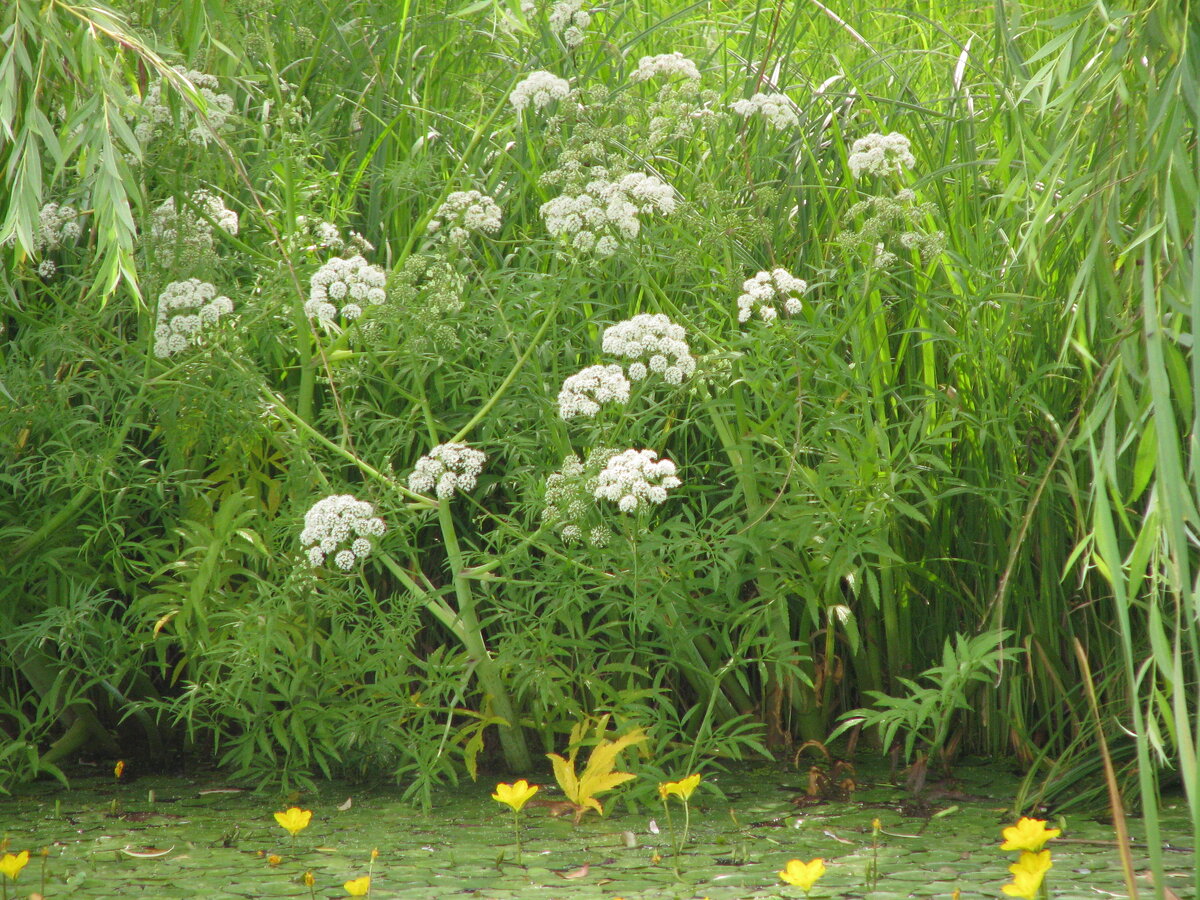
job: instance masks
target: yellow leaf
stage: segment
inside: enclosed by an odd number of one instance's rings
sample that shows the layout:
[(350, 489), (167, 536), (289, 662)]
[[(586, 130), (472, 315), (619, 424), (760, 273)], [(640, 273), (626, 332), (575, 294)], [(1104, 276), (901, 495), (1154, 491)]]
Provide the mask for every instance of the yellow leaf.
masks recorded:
[[(568, 799), (579, 807), (595, 809), (601, 816), (604, 810), (595, 795), (612, 789), (634, 778), (634, 774), (614, 771), (619, 753), (631, 745), (647, 740), (644, 733), (639, 727), (612, 741), (601, 739), (592, 750), (583, 773), (577, 777), (575, 773), (575, 762), (579, 742), (582, 738), (587, 726), (579, 722), (572, 730), (573, 745), (566, 758), (556, 754), (546, 754), (552, 763), (556, 778)], [(607, 716), (601, 719), (596, 729), (601, 734), (607, 722)]]

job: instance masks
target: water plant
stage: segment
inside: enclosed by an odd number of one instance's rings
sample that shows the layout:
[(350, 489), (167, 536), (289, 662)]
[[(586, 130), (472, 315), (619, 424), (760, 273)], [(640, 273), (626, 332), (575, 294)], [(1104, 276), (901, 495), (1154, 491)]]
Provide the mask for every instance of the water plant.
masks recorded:
[[(624, 749), (645, 741), (647, 737), (640, 728), (635, 728), (614, 739), (607, 739), (605, 735), (609, 716), (605, 715), (594, 721), (583, 719), (572, 728), (567, 757), (552, 753), (546, 755), (551, 761), (556, 780), (575, 810), (574, 819), (577, 824), (590, 808), (603, 816), (603, 808), (596, 795), (610, 790), (635, 778), (633, 773), (615, 771), (619, 755)], [(595, 736), (584, 771), (577, 775), (575, 770), (577, 754), (590, 733)]]
[(28, 863), (31, 854), (27, 849), (15, 854), (6, 852), (0, 858), (0, 874), (3, 878), (0, 882), (3, 900), (7, 900), (8, 883), (17, 881), (22, 871)]
[(1053, 865), (1050, 850), (1044, 848), (1046, 843), (1062, 834), (1059, 828), (1048, 828), (1046, 821), (1022, 816), (1015, 825), (1006, 827), (1001, 831), (1004, 839), (1000, 849), (1004, 851), (1019, 851), (1019, 859), (1008, 867), (1014, 879), (1001, 887), (1006, 895), (1032, 900), (1039, 896), (1043, 898), (1049, 896), (1044, 876)]
[(297, 807), (291, 807), (285, 811), (273, 813), (275, 820), (289, 835), (294, 849), (297, 834), (308, 827), (312, 818), (312, 811), (301, 809)]
[[(681, 853), (687, 842), (690, 823), (690, 798), (701, 781), (701, 773), (695, 773), (679, 781), (659, 783), (658, 791), (672, 837), (674, 865), (678, 874)], [(673, 795), (678, 797), (684, 808), (684, 822), (682, 832), (676, 833), (670, 810), (670, 799)]]
[(778, 873), (780, 879), (786, 883), (798, 887), (805, 892), (805, 897), (809, 896), (814, 885), (826, 873), (826, 866), (823, 858), (815, 858), (806, 863), (798, 859), (789, 860), (785, 868)]
[[(1029, 771), (1017, 807), (1103, 802), (1144, 811), (1156, 891), (1164, 880), (1159, 798), (1182, 786), (1194, 856), (1200, 860), (1200, 636), (1195, 596), (1196, 281), (1196, 106), (1196, 4), (1099, 4), (1068, 0), (880, 7), (739, 0), (713, 5), (475, 2), (439, 10), (349, 0), (335, 9), (257, 0), (251, 10), (135, 0), (16, 0), (0, 5), (0, 159), (5, 169), (0, 228), (0, 547), (0, 788), (63, 768), (83, 747), (155, 758), (206, 751), (234, 777), (269, 790), (384, 772), (424, 805), (494, 751), (520, 773), (592, 709), (646, 732), (663, 768), (691, 772), (873, 722), (912, 763), (913, 784), (959, 749), (1014, 757)], [(924, 677), (952, 644), (1011, 632), (997, 643), (1026, 654), (957, 691), (948, 672)], [(306, 511), (330, 496), (368, 504), (387, 530), (298, 544)]]
[(525, 803), (539, 791), (539, 785), (530, 785), (526, 780), (522, 779), (511, 784), (503, 783), (497, 784), (495, 792), (491, 795), (493, 799), (502, 804), (509, 806), (513, 813), (513, 823), (516, 848), (516, 860), (519, 866), (521, 859), (521, 851), (520, 814)]

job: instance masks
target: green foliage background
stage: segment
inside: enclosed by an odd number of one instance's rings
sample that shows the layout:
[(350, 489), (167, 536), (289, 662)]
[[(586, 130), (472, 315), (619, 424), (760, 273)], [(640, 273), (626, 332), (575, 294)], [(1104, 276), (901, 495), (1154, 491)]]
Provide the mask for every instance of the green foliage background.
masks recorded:
[[(827, 736), (841, 715), (883, 695), (905, 696), (954, 635), (992, 635), (1007, 648), (953, 724), (959, 749), (1015, 758), (1029, 773), (1017, 807), (1103, 798), (1096, 729), (1106, 732), (1124, 792), (1153, 822), (1160, 788), (1181, 784), (1200, 836), (1200, 609), (1197, 605), (1196, 330), (1200, 285), (1196, 253), (1200, 21), (1190, 4), (959, 4), (615, 3), (594, 7), (584, 42), (570, 49), (548, 28), (547, 9), (503, 3), (92, 3), (16, 0), (0, 16), (0, 158), (4, 161), (0, 469), (0, 779), (51, 773), (81, 747), (150, 758), (200, 752), (265, 786), (341, 774), (395, 778), (422, 801), (484, 760), (520, 774), (589, 715), (647, 728), (654, 746), (644, 765), (670, 775)], [(649, 516), (596, 513), (614, 532), (608, 547), (567, 546), (541, 517), (546, 477), (569, 455), (603, 447), (648, 447), (676, 462), (684, 485)], [(599, 361), (602, 329), (640, 312), (663, 313), (685, 327), (700, 370), (680, 387), (637, 387), (627, 407), (586, 422), (560, 420), (554, 402), (564, 377)], [(548, 235), (538, 209), (558, 192), (554, 172), (569, 161), (659, 175), (680, 201), (610, 259), (581, 258)], [(298, 216), (362, 234), (389, 275), (389, 302), (343, 330), (315, 328), (303, 314), (309, 277), (331, 253), (303, 239)], [(368, 499), (389, 525), (378, 552), (352, 577), (307, 567), (298, 539), (305, 510), (331, 492)], [(157, 298), (169, 281), (206, 279), (235, 301), (235, 323), (200, 349), (163, 360), (151, 353)], [(435, 443), (464, 439), (490, 457), (475, 492), (438, 504), (406, 491), (407, 473)], [(168, 197), (182, 210), (199, 188), (220, 196), (242, 224), (202, 253), (151, 238), (153, 212)], [(904, 227), (945, 237), (944, 249), (877, 268), (865, 201), (903, 187), (915, 193)], [(452, 251), (432, 244), (425, 227), (450, 192), (474, 188), (500, 198), (503, 229)], [(742, 281), (777, 265), (810, 282), (802, 313), (767, 326), (735, 316)], [(917, 162), (911, 174), (855, 181), (846, 163), (854, 139), (893, 130), (910, 137)], [(697, 61), (703, 77), (686, 116), (679, 96), (628, 78), (640, 55), (678, 51)], [(507, 98), (520, 79), (540, 68), (569, 79), (579, 102), (518, 117)], [(729, 103), (767, 89), (788, 94), (799, 123), (779, 131), (729, 113)], [(82, 235), (55, 250), (38, 245), (39, 210), (50, 200), (81, 209)], [(224, 116), (174, 65), (210, 73), (233, 102), (230, 116), (207, 142), (187, 136)], [(150, 139), (137, 130), (144, 96), (160, 81), (170, 118)], [(1098, 691), (1100, 714), (1088, 710), (1085, 676)]]

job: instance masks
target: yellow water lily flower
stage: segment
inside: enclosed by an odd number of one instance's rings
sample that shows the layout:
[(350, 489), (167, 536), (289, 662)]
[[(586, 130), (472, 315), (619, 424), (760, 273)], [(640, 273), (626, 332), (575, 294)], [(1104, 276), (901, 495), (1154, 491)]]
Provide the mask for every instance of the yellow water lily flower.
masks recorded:
[(658, 792), (664, 801), (671, 795), (677, 795), (686, 803), (700, 782), (701, 775), (697, 773), (678, 781), (658, 784)]
[(786, 868), (778, 873), (781, 880), (804, 890), (807, 894), (818, 879), (824, 875), (826, 870), (823, 858), (817, 858), (805, 863), (798, 859), (791, 860), (787, 863)]
[(523, 805), (538, 792), (540, 786), (534, 785), (530, 786), (526, 780), (522, 779), (512, 784), (501, 783), (496, 786), (496, 790), (491, 797), (498, 802), (509, 806), (515, 812), (519, 812)]
[(27, 865), (30, 856), (29, 851), (25, 850), (17, 854), (5, 853), (0, 860), (0, 872), (13, 881), (17, 879), (23, 868)]
[(277, 823), (294, 837), (298, 833), (310, 825), (312, 814), (311, 810), (302, 810), (296, 807), (292, 807), (285, 812), (276, 812), (274, 816)]
[(1005, 827), (1002, 833), (1005, 840), (1000, 849), (1006, 851), (1023, 851), (1034, 853), (1041, 851), (1047, 841), (1056, 837), (1061, 833), (1061, 829), (1046, 829), (1046, 821), (1025, 817), (1021, 817), (1015, 826)]
[(343, 886), (349, 895), (354, 897), (365, 896), (369, 893), (371, 879), (370, 876), (365, 876), (346, 882)]
[(1013, 881), (1002, 886), (1002, 891), (1010, 896), (1034, 900), (1038, 893), (1046, 873), (1052, 866), (1050, 850), (1043, 850), (1039, 852), (1022, 852), (1018, 861), (1010, 866), (1009, 870), (1013, 875)]

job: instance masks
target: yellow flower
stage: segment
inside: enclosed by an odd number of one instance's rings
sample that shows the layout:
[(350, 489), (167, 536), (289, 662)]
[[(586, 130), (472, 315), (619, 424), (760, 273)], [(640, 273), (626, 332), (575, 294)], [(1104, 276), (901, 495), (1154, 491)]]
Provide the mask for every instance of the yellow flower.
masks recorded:
[(1041, 851), (1047, 841), (1056, 837), (1061, 833), (1061, 829), (1047, 829), (1045, 821), (1026, 817), (1022, 817), (1016, 825), (1004, 828), (1002, 833), (1005, 840), (1000, 849), (1006, 851), (1024, 851), (1035, 853)]
[(15, 855), (7, 852), (0, 860), (0, 873), (2, 873), (14, 882), (28, 862), (30, 856), (29, 851), (25, 850)]
[(314, 874), (310, 871), (306, 871), (303, 876), (303, 882), (305, 886), (313, 887), (315, 884), (315, 879)]
[(293, 836), (304, 829), (309, 825), (312, 815), (311, 810), (303, 810), (293, 807), (282, 813), (276, 812), (274, 816), (279, 825), (286, 830)]
[(690, 797), (700, 782), (702, 776), (697, 773), (678, 781), (659, 784), (658, 789), (661, 798), (665, 800), (671, 795), (676, 795), (686, 802)]
[(1050, 850), (1043, 850), (1039, 852), (1022, 852), (1018, 861), (1010, 866), (1009, 870), (1013, 875), (1013, 882), (1002, 886), (1002, 890), (1006, 895), (1033, 900), (1038, 893), (1045, 875), (1052, 865)]
[(874, 818), (872, 821), (872, 829), (873, 833), (878, 834), (882, 829), (882, 824), (880, 818)]
[(536, 794), (539, 789), (537, 785), (531, 786), (523, 779), (511, 784), (501, 783), (497, 785), (496, 792), (491, 795), (493, 799), (512, 808), (515, 812), (519, 812), (525, 803)]
[(350, 896), (358, 897), (359, 896), (366, 896), (369, 892), (371, 880), (369, 876), (364, 876), (344, 883), (344, 888)]
[(817, 858), (805, 863), (797, 859), (790, 860), (785, 869), (779, 872), (780, 878), (787, 883), (799, 887), (807, 893), (818, 879), (822, 877), (826, 870), (823, 858)]
[(283, 861), (281, 856), (272, 854), (267, 858), (268, 865), (272, 866), (272, 867), (280, 865)]
[(122, 777), (126, 767), (125, 761), (121, 759), (116, 762), (114, 769), (114, 777), (119, 780)]

